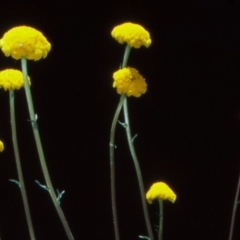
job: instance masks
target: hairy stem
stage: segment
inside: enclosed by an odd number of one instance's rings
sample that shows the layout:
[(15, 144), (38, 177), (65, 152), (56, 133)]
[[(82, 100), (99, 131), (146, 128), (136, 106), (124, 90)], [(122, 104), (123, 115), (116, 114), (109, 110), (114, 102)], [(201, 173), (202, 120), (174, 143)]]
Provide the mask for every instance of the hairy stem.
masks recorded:
[(46, 162), (43, 150), (37, 123), (37, 118), (35, 114), (33, 104), (32, 97), (28, 81), (27, 66), (27, 60), (24, 58), (22, 58), (21, 61), (22, 70), (24, 78), (24, 85), (25, 91), (30, 117), (30, 119), (35, 140), (41, 166), (45, 180), (47, 188), (59, 217), (69, 240), (74, 240), (74, 238), (72, 234), (66, 219), (56, 195), (53, 187), (49, 173)]
[(23, 175), (20, 158), (18, 145), (16, 128), (15, 107), (14, 101), (15, 95), (13, 90), (9, 90), (10, 111), (10, 118), (12, 134), (12, 139), (14, 151), (15, 158), (17, 171), (19, 181), (19, 185), (22, 197), (24, 208), (25, 213), (27, 221), (28, 228), (31, 240), (35, 240), (36, 239), (35, 237), (34, 230), (30, 213), (30, 210), (27, 197), (24, 181)]

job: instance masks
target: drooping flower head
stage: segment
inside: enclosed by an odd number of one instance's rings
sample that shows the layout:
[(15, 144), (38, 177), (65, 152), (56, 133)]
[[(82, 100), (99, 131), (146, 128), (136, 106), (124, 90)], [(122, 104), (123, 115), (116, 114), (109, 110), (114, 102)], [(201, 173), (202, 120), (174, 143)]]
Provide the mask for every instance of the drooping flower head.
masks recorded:
[[(0, 71), (0, 88), (2, 88), (6, 91), (7, 90), (16, 90), (22, 88), (24, 84), (23, 74), (21, 71), (13, 69), (5, 69), (7, 70)], [(28, 77), (29, 85), (30, 83), (30, 78)]]
[(1, 153), (4, 149), (4, 145), (2, 141), (0, 139), (0, 151)]
[(6, 32), (0, 41), (0, 47), (5, 55), (13, 57), (13, 58), (19, 60), (17, 59), (25, 58), (29, 60), (35, 60), (35, 61), (46, 57), (51, 48), (51, 45), (44, 36), (41, 32), (33, 28), (26, 26), (18, 26), (20, 27), (15, 27)]
[(118, 93), (121, 94), (125, 94), (128, 96), (132, 96), (139, 97), (146, 92), (147, 88), (147, 85), (144, 78), (143, 78), (135, 68), (126, 67), (126, 68), (119, 69), (118, 71), (114, 72), (113, 77), (114, 80), (113, 87), (116, 88)]
[(140, 25), (128, 22), (114, 27), (111, 33), (112, 37), (116, 39), (120, 44), (127, 43), (130, 47), (139, 48), (142, 46), (148, 47), (150, 46), (152, 41), (151, 40), (149, 32), (147, 31)]
[(172, 190), (166, 183), (162, 182), (156, 182), (158, 183), (154, 183), (149, 190), (146, 195), (147, 202), (151, 204), (154, 199), (168, 200), (172, 202), (173, 204), (175, 201), (177, 196), (176, 195)]

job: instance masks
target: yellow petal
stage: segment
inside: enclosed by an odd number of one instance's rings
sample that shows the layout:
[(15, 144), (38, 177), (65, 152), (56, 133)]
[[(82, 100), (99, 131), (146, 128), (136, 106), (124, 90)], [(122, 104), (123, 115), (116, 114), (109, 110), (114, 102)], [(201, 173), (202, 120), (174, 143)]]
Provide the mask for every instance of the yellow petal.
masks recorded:
[(172, 190), (166, 183), (162, 182), (158, 182), (153, 184), (147, 193), (146, 196), (147, 201), (151, 204), (154, 199), (168, 200), (172, 202), (173, 203), (175, 202), (177, 197), (175, 193)]
[(3, 37), (0, 41), (0, 47), (6, 56), (10, 56), (16, 59), (26, 58), (30, 60), (38, 60), (46, 57), (51, 48), (51, 45), (43, 35), (41, 32), (33, 28), (25, 26), (18, 26), (20, 27), (15, 27), (6, 32)]
[(149, 32), (147, 31), (140, 25), (128, 22), (117, 26), (115, 27), (114, 28), (111, 33), (112, 37), (116, 39), (120, 44), (127, 43), (130, 47), (139, 48), (142, 46), (148, 47), (150, 46), (152, 41), (151, 40)]
[(139, 97), (146, 92), (147, 88), (147, 85), (144, 78), (143, 78), (135, 68), (126, 67), (126, 68), (119, 69), (118, 71), (114, 72), (113, 77), (114, 81), (113, 83), (113, 87), (116, 88), (118, 93), (121, 94), (125, 94), (128, 96), (132, 96)]

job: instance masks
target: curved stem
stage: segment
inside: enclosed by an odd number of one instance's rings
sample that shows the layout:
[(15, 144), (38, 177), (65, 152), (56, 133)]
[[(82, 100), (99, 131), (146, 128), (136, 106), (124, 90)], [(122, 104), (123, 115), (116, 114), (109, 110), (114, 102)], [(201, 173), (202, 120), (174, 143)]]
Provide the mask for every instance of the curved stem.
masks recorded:
[(24, 79), (24, 85), (27, 101), (31, 124), (32, 124), (32, 128), (35, 140), (38, 153), (43, 173), (49, 193), (50, 195), (59, 217), (61, 221), (69, 240), (74, 240), (74, 238), (72, 234), (66, 219), (56, 195), (53, 187), (49, 173), (46, 162), (44, 154), (40, 137), (37, 122), (37, 118), (35, 115), (33, 104), (32, 97), (28, 81), (27, 66), (27, 60), (24, 58), (22, 58), (21, 61), (22, 70)]
[(12, 134), (12, 139), (14, 151), (15, 158), (17, 171), (19, 181), (19, 185), (22, 197), (24, 208), (25, 213), (27, 221), (30, 238), (31, 240), (35, 240), (36, 239), (35, 237), (34, 230), (30, 213), (30, 210), (27, 197), (24, 181), (19, 152), (17, 138), (16, 125), (15, 114), (15, 110), (14, 99), (15, 95), (13, 90), (9, 90), (10, 113), (10, 118)]
[[(115, 112), (111, 127), (110, 138), (110, 145), (109, 143), (110, 149), (110, 171), (111, 191), (111, 201), (112, 207), (113, 221), (115, 237), (115, 240), (120, 240), (119, 228), (118, 224), (117, 211), (116, 201), (115, 174), (115, 166), (114, 151), (116, 146), (115, 145), (115, 136), (116, 126), (119, 116), (121, 110), (123, 105), (124, 99), (126, 98), (125, 94), (122, 94), (120, 98), (119, 103)], [(125, 49), (123, 60), (122, 67), (126, 67), (130, 52), (131, 48), (131, 47), (127, 45)]]
[(159, 199), (158, 198), (159, 206), (159, 227), (158, 236), (158, 240), (162, 240), (163, 226), (163, 200)]
[(237, 189), (236, 188), (236, 193), (234, 201), (232, 214), (231, 223), (229, 236), (229, 240), (232, 240), (234, 226), (236, 213), (238, 202), (238, 198), (240, 190), (240, 176), (239, 174)]
[(124, 117), (126, 126), (125, 130), (126, 130), (127, 137), (129, 148), (131, 153), (135, 168), (139, 185), (142, 203), (143, 210), (144, 214), (145, 221), (148, 233), (149, 236), (151, 240), (154, 240), (153, 234), (151, 226), (150, 221), (148, 210), (145, 197), (145, 193), (144, 188), (142, 176), (139, 164), (135, 150), (133, 143), (133, 139), (131, 133), (130, 124), (129, 120), (127, 102), (127, 97), (124, 102), (123, 109), (124, 113)]
[(115, 239), (118, 240), (120, 239), (117, 214), (116, 200), (115, 181), (115, 162), (114, 158), (115, 140), (115, 134), (116, 126), (120, 112), (122, 108), (123, 102), (126, 97), (125, 95), (121, 95), (119, 103), (115, 113), (114, 116), (111, 128), (110, 137), (110, 167), (111, 187), (111, 200), (112, 206), (113, 220), (115, 235)]

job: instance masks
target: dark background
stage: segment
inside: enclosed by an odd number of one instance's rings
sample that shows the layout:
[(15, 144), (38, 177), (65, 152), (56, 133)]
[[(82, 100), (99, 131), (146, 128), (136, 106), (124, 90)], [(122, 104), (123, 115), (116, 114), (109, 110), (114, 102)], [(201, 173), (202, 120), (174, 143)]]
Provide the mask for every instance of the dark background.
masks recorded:
[[(239, 1), (180, 1), (176, 5), (175, 1), (117, 1), (110, 3), (99, 1), (91, 1), (83, 2), (62, 0), (55, 4), (50, 1), (11, 1), (0, 4), (0, 36), (13, 27), (23, 25), (31, 26), (43, 32), (52, 45), (52, 49), (46, 59), (28, 62), (29, 74), (32, 80), (32, 92), (45, 154), (55, 189), (66, 191), (61, 204), (67, 218), (75, 239), (114, 239), (110, 195), (109, 156), (109, 140), (110, 126), (119, 97), (112, 85), (112, 73), (120, 67), (125, 46), (119, 44), (111, 37), (110, 32), (114, 26), (129, 21), (143, 25), (151, 34), (152, 44), (148, 49), (144, 47), (131, 51), (129, 65), (138, 69), (148, 82), (148, 92), (140, 98), (129, 98), (129, 108), (133, 135), (138, 134), (135, 145), (141, 166), (146, 192), (153, 182), (162, 181), (167, 182), (177, 195), (177, 201), (173, 204), (165, 201), (164, 239), (189, 240), (228, 239), (233, 202), (239, 173), (240, 151), (239, 145), (240, 137), (240, 72)], [(23, 89), (16, 92), (17, 123), (20, 151), (34, 226), (37, 239), (67, 239), (48, 194), (37, 186), (34, 179), (44, 183), (31, 128)], [(18, 179), (12, 147), (9, 114), (8, 93), (0, 90), (0, 138), (5, 144), (5, 150), (0, 156), (0, 235), (2, 240), (15, 239), (29, 239), (19, 188), (7, 179)], [(121, 239), (138, 239), (138, 235), (147, 235), (143, 217), (135, 171), (127, 146), (124, 129), (119, 125), (117, 129), (116, 145), (117, 196)], [(20, 68), (20, 62), (0, 54), (1, 69), (10, 68)], [(158, 223), (158, 206), (155, 202), (149, 209), (153, 226)], [(236, 226), (233, 239), (240, 239), (239, 227), (240, 217), (237, 212)]]

